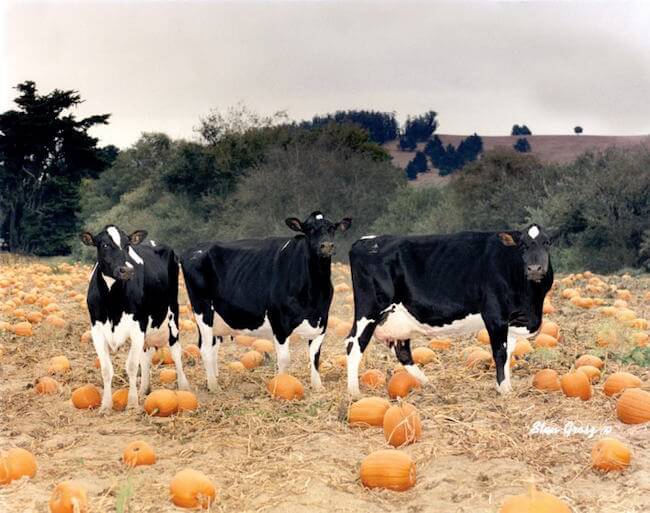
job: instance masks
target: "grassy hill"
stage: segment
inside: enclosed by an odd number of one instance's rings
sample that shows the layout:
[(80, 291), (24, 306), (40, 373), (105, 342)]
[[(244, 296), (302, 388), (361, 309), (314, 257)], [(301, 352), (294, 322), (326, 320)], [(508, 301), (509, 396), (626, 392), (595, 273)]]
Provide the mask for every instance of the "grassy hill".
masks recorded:
[[(565, 135), (564, 135), (534, 135), (526, 136), (532, 148), (531, 153), (539, 157), (542, 162), (551, 163), (568, 163), (586, 151), (602, 151), (611, 146), (628, 147), (643, 145), (650, 147), (650, 135), (630, 136)], [(398, 146), (396, 140), (384, 145), (393, 158), (393, 163), (404, 170), (408, 163), (414, 156), (414, 152), (401, 151)], [(519, 136), (481, 136), (483, 140), (484, 150), (488, 151), (497, 147), (512, 147)], [(434, 171), (420, 176), (413, 185), (431, 185), (443, 183), (449, 178), (441, 177)], [(444, 145), (451, 144), (457, 146), (467, 135), (438, 134)], [(424, 142), (418, 145), (419, 150), (424, 149)]]

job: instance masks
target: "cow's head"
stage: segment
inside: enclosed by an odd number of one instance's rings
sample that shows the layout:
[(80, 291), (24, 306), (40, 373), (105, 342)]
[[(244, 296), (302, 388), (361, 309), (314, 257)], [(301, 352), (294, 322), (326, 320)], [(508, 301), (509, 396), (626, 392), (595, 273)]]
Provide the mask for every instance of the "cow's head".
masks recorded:
[(128, 260), (132, 260), (138, 263), (142, 263), (142, 258), (131, 248), (143, 242), (147, 235), (147, 231), (138, 230), (129, 235), (113, 225), (108, 225), (101, 232), (94, 236), (90, 232), (85, 232), (80, 235), (82, 242), (88, 246), (95, 246), (97, 250), (97, 261), (100, 272), (107, 277), (118, 280), (127, 281), (134, 276), (134, 265)]
[(287, 218), (285, 222), (292, 230), (305, 235), (311, 250), (319, 256), (323, 258), (329, 258), (335, 254), (336, 250), (334, 242), (334, 236), (338, 231), (342, 232), (347, 230), (351, 225), (352, 220), (349, 218), (343, 218), (340, 222), (334, 223), (326, 219), (321, 212), (317, 211), (311, 214), (302, 222), (298, 219), (294, 217)]
[(504, 245), (509, 246), (516, 246), (521, 253), (524, 264), (524, 268), (527, 279), (538, 283), (546, 276), (549, 270), (550, 254), (550, 246), (551, 240), (548, 234), (537, 224), (533, 224), (523, 231), (516, 241), (511, 234), (505, 233), (500, 233), (499, 237)]

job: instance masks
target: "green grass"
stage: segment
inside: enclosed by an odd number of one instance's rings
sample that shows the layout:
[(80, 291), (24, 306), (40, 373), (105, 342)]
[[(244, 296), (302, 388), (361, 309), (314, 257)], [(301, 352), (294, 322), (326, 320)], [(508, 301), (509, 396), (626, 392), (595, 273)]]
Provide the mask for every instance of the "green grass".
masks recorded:
[(116, 504), (115, 508), (117, 513), (124, 513), (128, 511), (128, 503), (130, 499), (134, 494), (134, 489), (132, 481), (130, 477), (128, 477), (126, 482), (121, 485), (117, 492), (116, 499)]

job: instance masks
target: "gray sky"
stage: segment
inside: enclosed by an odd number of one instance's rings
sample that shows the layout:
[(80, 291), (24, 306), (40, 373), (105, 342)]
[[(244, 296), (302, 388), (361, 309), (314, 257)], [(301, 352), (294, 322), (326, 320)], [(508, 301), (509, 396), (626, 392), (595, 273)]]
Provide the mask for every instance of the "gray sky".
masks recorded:
[(191, 137), (199, 117), (213, 108), (225, 109), (241, 101), (264, 115), (285, 109), (293, 120), (339, 109), (366, 108), (397, 112), (400, 119), (432, 108), (439, 113), (440, 133), (506, 135), (514, 123), (526, 123), (537, 134), (569, 133), (577, 123), (589, 134), (650, 134), (650, 2), (459, 2), (347, 1), (169, 2), (129, 1), (97, 2), (11, 2), (2, 8), (0, 75), (0, 109), (10, 108), (16, 82), (34, 79), (42, 93), (56, 87), (77, 89), (85, 100), (79, 115), (112, 112), (111, 124), (94, 132), (103, 142), (124, 146), (134, 142), (142, 131), (164, 131), (175, 137)]

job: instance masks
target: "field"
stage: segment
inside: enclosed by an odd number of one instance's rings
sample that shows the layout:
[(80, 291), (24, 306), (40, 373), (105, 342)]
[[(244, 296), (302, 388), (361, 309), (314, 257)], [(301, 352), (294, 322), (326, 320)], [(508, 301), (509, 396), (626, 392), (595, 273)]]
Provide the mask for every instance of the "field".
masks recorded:
[[(92, 344), (81, 342), (81, 336), (89, 327), (83, 299), (90, 267), (14, 259), (0, 262), (0, 321), (18, 322), (17, 314), (40, 311), (39, 300), (46, 296), (60, 307), (53, 311), (66, 322), (59, 328), (44, 321), (35, 325), (33, 336), (20, 337), (0, 327), (0, 449), (21, 446), (35, 453), (38, 463), (37, 476), (0, 487), (0, 511), (10, 513), (45, 512), (54, 485), (72, 478), (87, 487), (92, 512), (179, 512), (169, 501), (169, 481), (178, 470), (188, 467), (203, 471), (218, 488), (219, 499), (210, 511), (237, 512), (375, 512), (380, 511), (494, 513), (507, 495), (523, 493), (532, 484), (563, 499), (575, 513), (638, 513), (650, 511), (650, 424), (627, 425), (616, 419), (615, 400), (602, 394), (602, 381), (615, 370), (626, 370), (641, 378), (647, 390), (650, 382), (650, 353), (644, 331), (603, 314), (622, 310), (602, 310), (629, 294), (628, 307), (639, 318), (650, 319), (650, 276), (602, 276), (605, 286), (589, 286), (587, 276), (558, 279), (550, 300), (556, 311), (548, 316), (560, 326), (560, 343), (553, 349), (538, 348), (519, 359), (513, 371), (513, 394), (504, 398), (495, 393), (493, 368), (468, 368), (462, 350), (478, 343), (474, 336), (454, 339), (450, 349), (438, 351), (434, 360), (423, 368), (431, 383), (406, 399), (418, 408), (424, 426), (421, 441), (403, 448), (417, 463), (417, 485), (403, 493), (364, 489), (359, 480), (359, 464), (371, 451), (387, 447), (381, 428), (349, 428), (345, 419), (349, 403), (345, 391), (345, 369), (335, 357), (344, 354), (343, 338), (330, 333), (323, 347), (321, 368), (325, 391), (310, 391), (307, 346), (303, 341), (291, 342), (291, 372), (305, 384), (305, 400), (284, 403), (270, 398), (265, 385), (276, 369), (273, 356), (255, 370), (236, 374), (227, 367), (249, 349), (228, 341), (221, 346), (219, 393), (208, 393), (201, 362), (186, 361), (185, 370), (200, 403), (198, 410), (165, 418), (151, 417), (140, 411), (114, 412), (104, 415), (95, 410), (76, 410), (70, 403), (71, 390), (85, 383), (102, 384)], [(561, 392), (543, 393), (530, 386), (535, 371), (548, 367), (564, 374), (572, 368), (577, 357), (588, 352), (602, 358), (605, 364), (600, 382), (594, 385), (593, 396), (588, 402), (565, 397)], [(627, 471), (604, 474), (590, 468), (592, 443), (609, 431), (633, 451), (632, 461)], [(72, 371), (56, 377), (62, 386), (56, 395), (36, 395), (32, 384), (47, 373), (48, 361), (59, 354), (69, 357)], [(157, 464), (129, 469), (120, 461), (123, 449), (132, 440), (145, 439), (157, 450)], [(398, 365), (386, 347), (372, 341), (361, 368), (375, 368), (390, 374)], [(598, 430), (593, 439), (583, 434), (536, 435), (529, 432), (538, 420), (563, 429), (568, 422)], [(352, 320), (351, 292), (336, 292), (332, 313), (342, 320)], [(583, 296), (594, 296), (600, 305), (584, 310), (562, 297), (563, 289), (576, 287)], [(124, 346), (115, 356), (114, 390), (126, 386)], [(332, 281), (349, 284), (349, 269), (337, 263)], [(198, 342), (194, 328), (181, 331), (182, 346)], [(159, 366), (152, 369), (153, 388), (159, 388)], [(20, 305), (33, 288), (38, 302)], [(618, 341), (602, 341), (602, 334), (614, 332)], [(425, 346), (429, 340), (415, 339), (414, 346)], [(385, 389), (366, 394), (386, 396)], [(184, 287), (180, 303), (187, 304)]]

